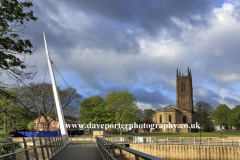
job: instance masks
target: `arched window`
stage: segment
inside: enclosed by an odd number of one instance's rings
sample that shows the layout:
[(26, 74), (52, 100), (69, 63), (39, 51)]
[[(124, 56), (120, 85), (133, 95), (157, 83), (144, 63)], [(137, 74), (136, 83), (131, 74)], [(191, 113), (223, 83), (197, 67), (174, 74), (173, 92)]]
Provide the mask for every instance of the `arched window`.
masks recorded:
[(171, 124), (171, 115), (169, 115), (169, 121)]
[(181, 92), (185, 92), (186, 90), (185, 82), (183, 80), (181, 83)]
[(183, 123), (187, 123), (187, 117), (185, 116), (183, 116)]
[(160, 123), (162, 123), (162, 115), (160, 115)]

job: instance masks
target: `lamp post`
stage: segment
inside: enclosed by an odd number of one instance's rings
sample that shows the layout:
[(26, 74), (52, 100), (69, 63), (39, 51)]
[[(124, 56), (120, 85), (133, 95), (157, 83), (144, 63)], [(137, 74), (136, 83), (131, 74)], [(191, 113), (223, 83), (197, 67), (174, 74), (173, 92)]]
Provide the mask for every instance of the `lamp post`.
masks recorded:
[(199, 107), (199, 112), (200, 124), (200, 146), (201, 144), (201, 108), (202, 104), (197, 106)]

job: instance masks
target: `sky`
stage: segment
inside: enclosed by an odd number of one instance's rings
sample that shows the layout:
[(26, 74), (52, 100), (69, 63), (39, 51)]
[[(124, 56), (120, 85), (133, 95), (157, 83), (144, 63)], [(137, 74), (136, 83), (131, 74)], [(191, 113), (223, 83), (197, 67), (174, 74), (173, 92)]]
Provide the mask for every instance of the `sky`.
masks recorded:
[[(25, 23), (24, 38), (31, 40), (35, 50), (32, 56), (26, 56), (26, 62), (30, 65), (37, 65), (38, 73), (34, 79), (24, 83), (40, 83), (44, 81), (44, 74), (47, 61), (43, 36), (44, 30), (51, 59), (69, 86), (76, 88), (78, 93), (82, 95), (83, 99), (91, 96), (100, 95), (103, 99), (112, 91), (130, 91), (135, 97), (140, 109), (160, 109), (171, 104), (176, 106), (176, 72), (177, 68), (186, 76), (188, 67), (192, 70), (193, 102), (205, 101), (215, 108), (221, 103), (225, 103), (231, 108), (240, 103), (240, 71), (239, 67), (240, 53), (240, 1), (204, 0), (199, 1), (187, 0), (167, 0), (163, 1), (153, 0), (133, 0), (129, 1), (119, 0), (71, 0), (45, 1), (33, 0), (33, 5), (31, 9), (39, 19)], [(56, 81), (58, 86), (65, 89), (67, 86), (55, 70)], [(47, 67), (46, 82), (51, 83), (49, 71)]]

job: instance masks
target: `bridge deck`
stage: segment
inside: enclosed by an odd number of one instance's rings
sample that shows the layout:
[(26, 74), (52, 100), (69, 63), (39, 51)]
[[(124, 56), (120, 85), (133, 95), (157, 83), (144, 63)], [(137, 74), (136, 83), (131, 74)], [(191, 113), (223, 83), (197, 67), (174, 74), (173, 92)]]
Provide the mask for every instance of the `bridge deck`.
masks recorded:
[(86, 160), (102, 160), (102, 157), (97, 147), (96, 143), (80, 143), (76, 144), (70, 144), (67, 146), (61, 151), (56, 155), (51, 158), (51, 160)]

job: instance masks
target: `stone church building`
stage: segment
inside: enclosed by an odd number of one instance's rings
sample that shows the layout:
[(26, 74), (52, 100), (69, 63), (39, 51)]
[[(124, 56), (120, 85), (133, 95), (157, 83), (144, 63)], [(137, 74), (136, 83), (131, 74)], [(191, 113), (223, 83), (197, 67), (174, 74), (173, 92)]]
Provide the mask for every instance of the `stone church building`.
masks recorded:
[(189, 127), (190, 127), (193, 122), (194, 111), (193, 110), (193, 93), (192, 82), (192, 78), (191, 69), (190, 71), (188, 67), (188, 72), (187, 76), (181, 75), (180, 70), (179, 72), (177, 68), (176, 79), (176, 93), (177, 97), (176, 106), (172, 105), (170, 105), (162, 109), (157, 109), (155, 114), (153, 114), (152, 119), (152, 121), (156, 124), (162, 125), (171, 123), (172, 124), (176, 124), (177, 128), (168, 128), (164, 130), (164, 129), (160, 127), (155, 130), (157, 132), (169, 132), (176, 133), (187, 132), (191, 132), (191, 128), (180, 128), (180, 124), (182, 126), (188, 124)]

